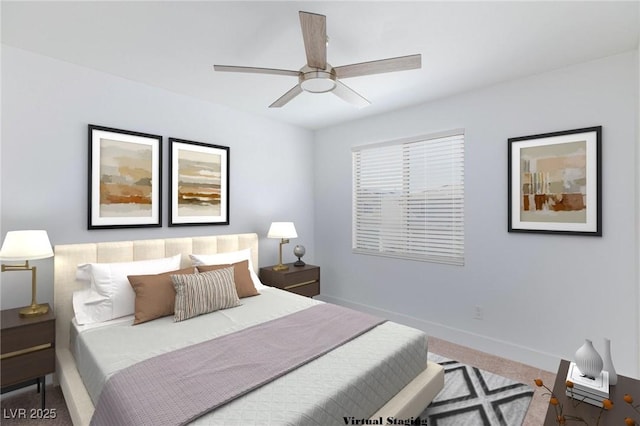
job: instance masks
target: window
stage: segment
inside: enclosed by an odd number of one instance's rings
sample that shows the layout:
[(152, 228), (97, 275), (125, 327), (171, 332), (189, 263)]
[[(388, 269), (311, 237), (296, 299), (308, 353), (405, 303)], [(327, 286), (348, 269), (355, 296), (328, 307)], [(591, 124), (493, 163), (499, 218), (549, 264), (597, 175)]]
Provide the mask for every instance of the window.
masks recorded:
[(352, 148), (353, 190), (352, 226), (353, 232), (353, 251), (357, 253), (388, 256), (458, 265), (464, 265), (464, 130), (458, 130), (447, 133), (361, 146)]

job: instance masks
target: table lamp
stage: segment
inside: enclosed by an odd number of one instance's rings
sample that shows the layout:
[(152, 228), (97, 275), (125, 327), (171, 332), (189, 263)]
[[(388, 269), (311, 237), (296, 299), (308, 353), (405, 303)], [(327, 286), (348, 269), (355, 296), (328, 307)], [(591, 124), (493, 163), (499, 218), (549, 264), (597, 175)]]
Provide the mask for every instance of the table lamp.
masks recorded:
[(46, 231), (42, 230), (22, 230), (20, 231), (11, 231), (7, 232), (2, 246), (0, 249), (0, 260), (15, 261), (24, 261), (24, 264), (18, 265), (1, 265), (1, 272), (12, 271), (32, 271), (32, 300), (31, 305), (20, 310), (19, 314), (23, 317), (31, 317), (46, 314), (49, 306), (36, 303), (36, 266), (29, 266), (29, 260), (42, 259), (52, 257), (54, 254)]
[(275, 271), (284, 271), (289, 269), (288, 266), (282, 263), (282, 245), (288, 243), (289, 243), (289, 238), (297, 238), (297, 233), (293, 222), (273, 222), (270, 227), (268, 233), (267, 238), (280, 238), (281, 240), (279, 246), (279, 263), (271, 269)]

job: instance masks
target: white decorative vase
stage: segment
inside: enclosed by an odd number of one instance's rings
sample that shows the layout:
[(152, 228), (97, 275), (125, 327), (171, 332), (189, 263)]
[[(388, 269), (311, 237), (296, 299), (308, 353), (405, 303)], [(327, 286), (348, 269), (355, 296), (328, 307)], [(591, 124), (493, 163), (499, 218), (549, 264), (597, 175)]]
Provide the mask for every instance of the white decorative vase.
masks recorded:
[(604, 338), (604, 343), (603, 366), (603, 370), (608, 372), (609, 378), (609, 385), (617, 385), (617, 374), (613, 365), (611, 355), (611, 342), (609, 338)]
[(592, 341), (588, 339), (585, 339), (585, 343), (577, 350), (574, 356), (576, 364), (582, 374), (583, 375), (589, 378), (594, 379), (599, 376), (603, 368), (603, 360), (593, 346)]

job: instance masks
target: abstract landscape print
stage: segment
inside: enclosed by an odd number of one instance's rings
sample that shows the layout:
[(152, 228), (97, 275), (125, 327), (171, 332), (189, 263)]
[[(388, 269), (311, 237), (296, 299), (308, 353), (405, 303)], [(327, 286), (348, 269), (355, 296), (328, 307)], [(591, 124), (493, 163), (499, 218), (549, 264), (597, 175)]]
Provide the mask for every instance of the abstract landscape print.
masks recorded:
[(202, 225), (225, 224), (229, 223), (228, 211), (229, 207), (229, 148), (222, 146), (170, 138), (170, 161), (171, 165), (170, 182), (171, 191), (170, 214), (169, 226), (186, 225)]
[(89, 229), (102, 228), (151, 226), (161, 226), (161, 136), (152, 135), (91, 125), (89, 129), (90, 153), (90, 176)]
[(152, 148), (145, 145), (107, 139), (102, 139), (100, 149), (101, 162), (100, 167), (100, 217), (129, 217), (134, 216), (151, 217), (152, 191)]
[(591, 128), (509, 139), (509, 232), (576, 233), (586, 235), (601, 235), (601, 223), (600, 192), (601, 184), (600, 161), (601, 127)]
[(586, 199), (587, 195), (586, 156), (586, 140), (573, 142), (527, 147), (520, 150), (521, 175), (520, 214), (521, 221), (586, 223)]

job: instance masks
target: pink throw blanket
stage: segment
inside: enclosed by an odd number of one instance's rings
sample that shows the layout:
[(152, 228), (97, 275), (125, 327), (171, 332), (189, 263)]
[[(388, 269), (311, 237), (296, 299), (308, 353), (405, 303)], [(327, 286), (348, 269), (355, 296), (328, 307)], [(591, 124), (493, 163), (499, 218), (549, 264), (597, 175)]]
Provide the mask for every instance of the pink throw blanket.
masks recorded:
[(224, 336), (151, 358), (119, 371), (108, 380), (100, 396), (91, 421), (92, 426), (184, 425), (214, 409), (303, 365), (383, 323), (383, 319), (331, 304), (319, 304), (295, 313)]

